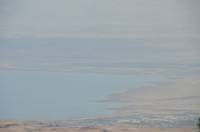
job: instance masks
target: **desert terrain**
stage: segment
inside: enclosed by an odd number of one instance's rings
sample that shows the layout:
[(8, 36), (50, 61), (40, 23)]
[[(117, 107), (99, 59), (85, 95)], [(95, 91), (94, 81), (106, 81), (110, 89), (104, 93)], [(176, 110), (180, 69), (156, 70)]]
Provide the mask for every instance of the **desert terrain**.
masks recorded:
[(130, 125), (117, 124), (113, 125), (106, 125), (88, 126), (62, 126), (64, 125), (59, 126), (59, 124), (54, 125), (50, 123), (46, 122), (24, 122), (6, 121), (1, 121), (0, 128), (0, 132), (197, 132), (197, 129), (193, 128), (150, 128), (134, 127)]

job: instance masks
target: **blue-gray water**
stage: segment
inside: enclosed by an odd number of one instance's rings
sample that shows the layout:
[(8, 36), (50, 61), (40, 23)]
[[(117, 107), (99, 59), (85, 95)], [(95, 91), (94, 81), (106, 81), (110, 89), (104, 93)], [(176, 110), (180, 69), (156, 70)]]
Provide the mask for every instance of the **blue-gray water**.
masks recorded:
[(119, 75), (111, 74), (89, 73), (80, 73), (71, 72), (73, 73), (59, 72), (37, 71), (24, 71), (4, 70), (0, 70), (0, 107), (1, 105), (0, 114), (0, 119), (62, 119), (77, 118), (87, 116), (96, 116), (108, 114), (110, 113), (109, 108), (115, 105), (109, 104), (99, 103), (96, 101), (102, 99), (111, 94), (115, 92), (121, 92), (129, 88), (132, 88), (146, 84), (153, 83), (157, 81), (162, 78), (160, 76), (150, 75)]

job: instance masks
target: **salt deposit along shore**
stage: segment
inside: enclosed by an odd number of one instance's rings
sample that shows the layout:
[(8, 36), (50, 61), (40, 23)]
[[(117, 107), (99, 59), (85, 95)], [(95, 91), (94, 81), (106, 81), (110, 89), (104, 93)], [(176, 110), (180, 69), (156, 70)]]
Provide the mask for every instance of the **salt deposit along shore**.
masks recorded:
[(110, 125), (105, 125), (87, 126), (66, 126), (60, 122), (60, 124), (49, 122), (38, 121), (36, 122), (24, 122), (6, 121), (1, 121), (0, 128), (0, 132), (197, 132), (197, 129), (193, 128), (157, 128), (139, 127), (135, 127), (131, 125), (120, 124)]

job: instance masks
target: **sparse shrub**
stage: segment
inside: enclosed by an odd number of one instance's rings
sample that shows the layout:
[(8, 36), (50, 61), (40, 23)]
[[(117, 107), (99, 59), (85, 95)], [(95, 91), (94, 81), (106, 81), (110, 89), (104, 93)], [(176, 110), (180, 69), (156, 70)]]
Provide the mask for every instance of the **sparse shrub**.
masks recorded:
[(199, 132), (200, 132), (200, 116), (198, 119), (197, 125)]

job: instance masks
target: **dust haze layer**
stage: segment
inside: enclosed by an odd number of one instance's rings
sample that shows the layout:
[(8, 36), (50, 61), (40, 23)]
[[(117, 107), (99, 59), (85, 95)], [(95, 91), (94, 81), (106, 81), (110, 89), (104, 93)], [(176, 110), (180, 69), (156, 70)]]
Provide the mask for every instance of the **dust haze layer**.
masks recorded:
[[(146, 114), (149, 121), (149, 114), (160, 116), (152, 119), (160, 121), (160, 117), (171, 121), (178, 117), (183, 117), (182, 114), (191, 119), (193, 124), (195, 116), (199, 114), (199, 103), (200, 93), (199, 89), (200, 55), (200, 29), (199, 25), (200, 21), (199, 15), (200, 9), (200, 2), (197, 0), (133, 0), (117, 0), (113, 1), (109, 0), (81, 0), (69, 1), (61, 0), (57, 1), (49, 0), (2, 0), (0, 3), (0, 17), (2, 21), (0, 23), (0, 69), (4, 71), (10, 70), (25, 71), (50, 71), (72, 73), (94, 73), (106, 75), (149, 75), (162, 76), (163, 80), (157, 84), (145, 86), (136, 90), (134, 86), (124, 92), (118, 93), (114, 93), (99, 102), (118, 102), (125, 105), (119, 108), (113, 108), (113, 115), (132, 116), (136, 119), (135, 114), (139, 113), (139, 117)], [(135, 121), (132, 119), (124, 120), (119, 120), (129, 123)], [(141, 119), (147, 119), (142, 116)]]

